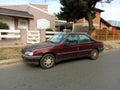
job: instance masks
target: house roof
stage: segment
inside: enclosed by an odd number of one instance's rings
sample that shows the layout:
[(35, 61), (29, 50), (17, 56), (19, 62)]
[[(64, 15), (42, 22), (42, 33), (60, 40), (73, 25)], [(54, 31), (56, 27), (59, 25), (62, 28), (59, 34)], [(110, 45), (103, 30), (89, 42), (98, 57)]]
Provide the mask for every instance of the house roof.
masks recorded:
[(48, 4), (39, 4), (29, 3), (29, 5), (31, 5), (41, 9), (48, 12)]
[(104, 12), (104, 10), (96, 8), (92, 9), (99, 12)]
[(102, 23), (103, 23), (110, 27), (111, 26), (113, 26), (111, 24), (102, 18), (100, 18)]
[[(47, 9), (48, 9), (47, 5), (37, 4), (30, 3), (28, 4), (21, 4), (9, 5), (0, 5), (0, 6), (4, 8), (5, 7), (6, 8), (7, 6), (8, 10), (10, 6), (25, 6), (33, 8), (41, 12), (51, 16), (56, 16), (54, 15), (50, 13), (49, 13)], [(40, 7), (41, 7), (41, 8), (40, 9)], [(44, 9), (44, 7), (45, 7), (45, 8)], [(17, 9), (16, 8), (16, 10), (17, 10)]]
[(120, 27), (120, 21), (109, 20), (108, 22), (113, 26)]
[(29, 18), (33, 18), (33, 15), (29, 14), (28, 12), (16, 10), (3, 8), (0, 8), (0, 14), (3, 15), (13, 16), (20, 17)]
[(30, 7), (42, 12), (48, 15), (53, 16), (55, 16), (51, 14), (46, 11), (35, 6), (35, 3), (34, 5), (32, 4), (28, 4), (29, 7), (30, 5)]

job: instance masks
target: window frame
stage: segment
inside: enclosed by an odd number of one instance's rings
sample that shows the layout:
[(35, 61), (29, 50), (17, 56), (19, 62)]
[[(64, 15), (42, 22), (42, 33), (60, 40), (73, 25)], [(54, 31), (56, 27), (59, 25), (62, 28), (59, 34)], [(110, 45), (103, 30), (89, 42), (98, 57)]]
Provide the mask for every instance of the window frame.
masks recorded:
[[(78, 34), (69, 34), (66, 39), (64, 43), (64, 44), (75, 45), (79, 44), (79, 38)], [(67, 41), (70, 35), (76, 35), (77, 37), (77, 43), (73, 44), (71, 44), (68, 42)]]
[[(79, 39), (79, 43), (81, 44), (85, 43), (89, 43), (93, 41), (92, 40), (88, 35), (84, 34), (80, 34), (78, 35)], [(89, 37), (89, 41), (88, 41), (84, 42), (86, 41), (82, 42), (81, 41), (80, 35), (83, 35), (87, 37), (88, 39)]]

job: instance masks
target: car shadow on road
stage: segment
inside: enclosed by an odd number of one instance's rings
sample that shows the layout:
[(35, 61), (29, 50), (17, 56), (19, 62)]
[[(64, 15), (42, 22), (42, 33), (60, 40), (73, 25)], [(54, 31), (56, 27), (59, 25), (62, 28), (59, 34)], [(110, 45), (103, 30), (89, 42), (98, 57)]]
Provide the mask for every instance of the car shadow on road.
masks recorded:
[[(83, 58), (77, 58), (64, 60), (59, 62), (54, 65), (57, 66), (66, 64), (79, 62), (86, 61), (90, 60), (90, 59), (86, 57), (81, 57)], [(33, 64), (32, 64), (24, 62), (24, 64), (25, 64), (30, 68), (35, 68), (39, 69), (37, 68), (42, 69), (40, 65), (38, 64), (39, 65)]]
[(34, 64), (32, 64), (24, 62), (24, 64), (25, 64), (29, 67), (36, 68), (40, 68), (40, 67), (39, 63), (38, 65)]
[(71, 63), (81, 61), (91, 60), (90, 59), (86, 57), (81, 57), (83, 58), (77, 58), (64, 60), (57, 63), (55, 64), (57, 65), (66, 64), (67, 63)]

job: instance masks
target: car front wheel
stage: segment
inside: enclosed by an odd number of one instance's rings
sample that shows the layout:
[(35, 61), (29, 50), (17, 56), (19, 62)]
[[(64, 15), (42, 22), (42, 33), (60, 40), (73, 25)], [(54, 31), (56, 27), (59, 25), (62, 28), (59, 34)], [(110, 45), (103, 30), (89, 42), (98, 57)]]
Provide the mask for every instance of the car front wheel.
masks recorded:
[(98, 58), (99, 54), (98, 50), (97, 49), (93, 49), (91, 52), (90, 58), (93, 60), (96, 60)]
[(55, 63), (55, 57), (51, 54), (45, 54), (40, 61), (40, 64), (42, 68), (47, 69), (53, 67)]

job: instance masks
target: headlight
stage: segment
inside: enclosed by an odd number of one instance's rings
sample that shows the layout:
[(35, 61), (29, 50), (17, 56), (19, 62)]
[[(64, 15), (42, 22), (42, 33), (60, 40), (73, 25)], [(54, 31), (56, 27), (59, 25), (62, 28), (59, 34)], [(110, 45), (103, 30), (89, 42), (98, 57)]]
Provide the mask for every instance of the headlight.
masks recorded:
[(30, 51), (26, 52), (25, 51), (25, 55), (33, 56), (33, 52), (28, 52)]

